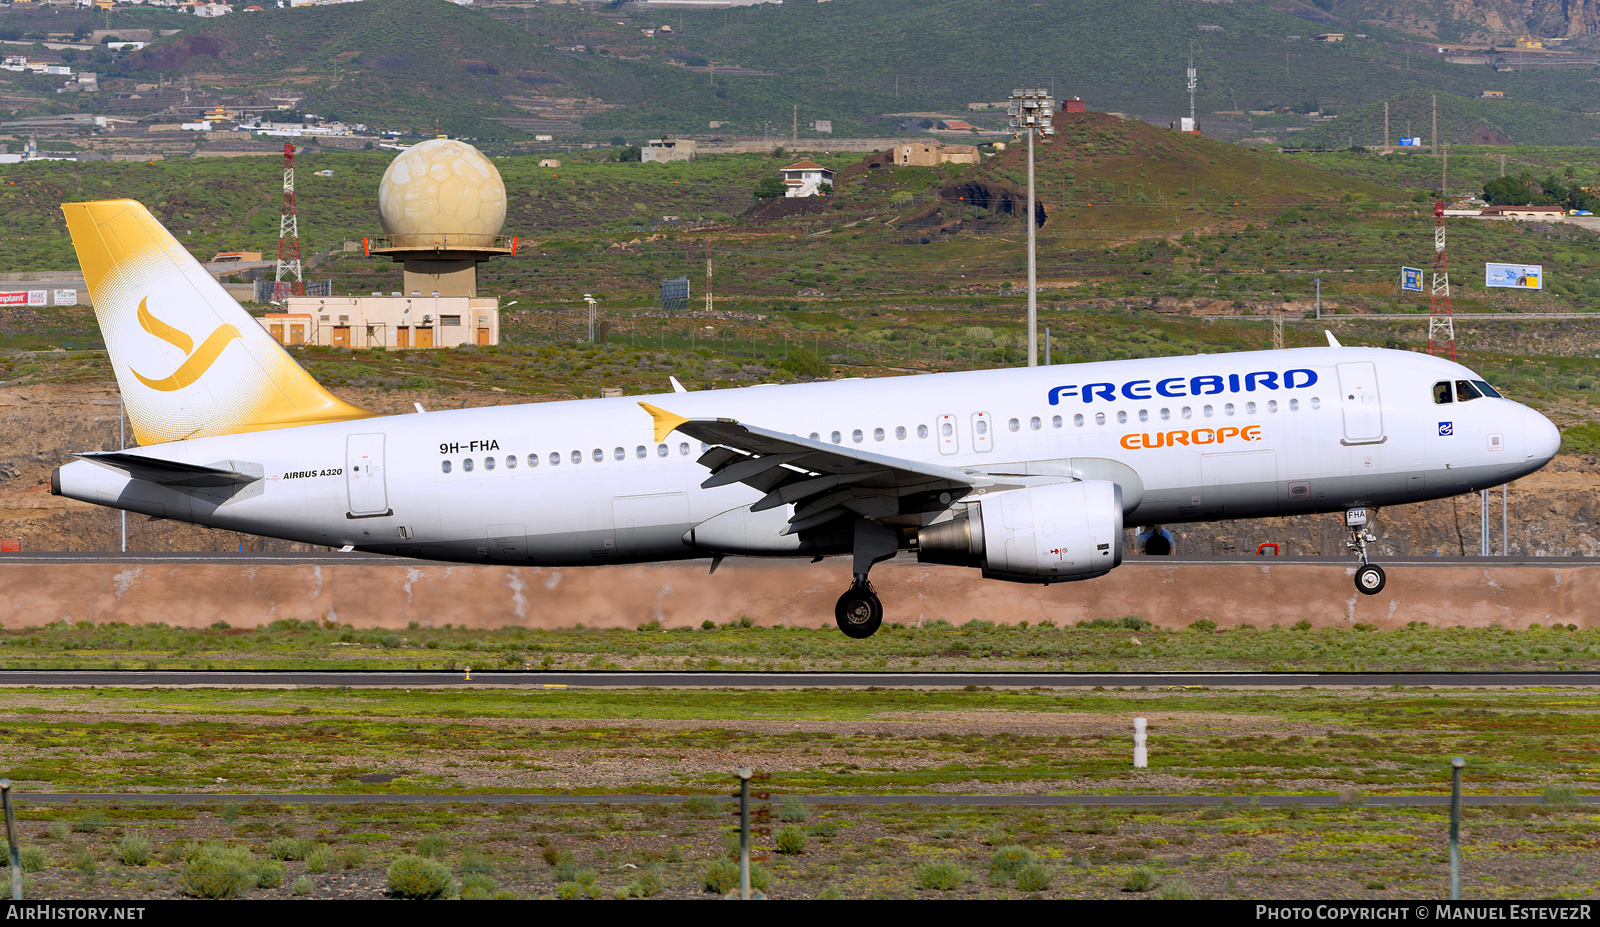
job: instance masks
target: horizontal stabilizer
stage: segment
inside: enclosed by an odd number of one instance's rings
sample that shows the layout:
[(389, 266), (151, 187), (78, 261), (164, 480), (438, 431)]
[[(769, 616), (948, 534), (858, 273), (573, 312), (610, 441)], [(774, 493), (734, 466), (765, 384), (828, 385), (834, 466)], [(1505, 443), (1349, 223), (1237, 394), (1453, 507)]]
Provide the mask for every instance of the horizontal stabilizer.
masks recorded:
[(262, 465), (229, 460), (208, 466), (178, 462), (119, 451), (115, 452), (85, 452), (74, 455), (96, 464), (123, 472), (135, 479), (164, 485), (188, 487), (219, 487), (252, 483), (264, 477)]

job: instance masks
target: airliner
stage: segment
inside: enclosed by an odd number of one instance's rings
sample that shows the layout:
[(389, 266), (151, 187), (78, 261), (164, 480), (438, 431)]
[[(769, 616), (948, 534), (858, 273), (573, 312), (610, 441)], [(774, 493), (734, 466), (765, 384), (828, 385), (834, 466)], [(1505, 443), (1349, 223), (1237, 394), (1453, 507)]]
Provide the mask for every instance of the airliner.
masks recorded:
[(1507, 398), (1464, 365), (1421, 353), (1330, 345), (1319, 347), (737, 388), (653, 395), (382, 415), (350, 405), (325, 391), (138, 202), (114, 199), (62, 206), (135, 435), (137, 448), (81, 453), (52, 472), (52, 493), (159, 518), (337, 548), (456, 563), (569, 566), (711, 558), (713, 572), (724, 557), (852, 557), (852, 580), (835, 605), (836, 624), (851, 638), (869, 637), (885, 613), (868, 577), (873, 565), (910, 550), (922, 562), (976, 568), (988, 579), (1045, 584), (1092, 579), (1120, 565), (1126, 526), (1343, 512), (1360, 593), (1379, 594), (1386, 575), (1368, 556), (1372, 508), (1448, 497), (1508, 482), (1542, 468), (1558, 450), (1559, 433), (1543, 415)]

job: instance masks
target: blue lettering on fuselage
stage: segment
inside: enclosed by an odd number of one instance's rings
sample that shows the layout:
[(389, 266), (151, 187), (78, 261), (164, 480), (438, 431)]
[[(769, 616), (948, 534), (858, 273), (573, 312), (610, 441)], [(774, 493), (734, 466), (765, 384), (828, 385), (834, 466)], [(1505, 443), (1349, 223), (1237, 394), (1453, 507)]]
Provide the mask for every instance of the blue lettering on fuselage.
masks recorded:
[[(1171, 377), (1155, 381), (1153, 387), (1155, 396), (1174, 398), (1267, 390), (1302, 389), (1315, 385), (1318, 381), (1317, 372), (1306, 368), (1296, 368), (1281, 372), (1267, 371), (1222, 375), (1211, 374), (1188, 377)], [(1096, 400), (1113, 401), (1120, 395), (1125, 399), (1140, 400), (1152, 398), (1152, 380), (1138, 379), (1117, 384), (1102, 382), (1052, 387), (1048, 394), (1049, 405), (1059, 405), (1063, 398), (1078, 397), (1086, 404)]]

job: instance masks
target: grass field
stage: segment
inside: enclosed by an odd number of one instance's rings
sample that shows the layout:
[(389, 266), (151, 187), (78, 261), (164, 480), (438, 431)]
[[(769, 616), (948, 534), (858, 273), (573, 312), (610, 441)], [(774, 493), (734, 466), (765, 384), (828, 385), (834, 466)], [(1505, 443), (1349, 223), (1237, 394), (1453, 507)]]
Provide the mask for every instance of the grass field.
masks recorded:
[(0, 631), (0, 661), (14, 669), (273, 669), (520, 670), (526, 668), (565, 670), (805, 671), (812, 670), (1024, 671), (1459, 671), (1588, 670), (1600, 665), (1600, 629), (1568, 630), (1559, 627), (1517, 630), (1414, 627), (1384, 632), (1359, 623), (1351, 629), (1235, 628), (1219, 631), (1209, 620), (1183, 631), (1156, 629), (1135, 616), (1110, 626), (996, 625), (975, 620), (957, 628), (939, 621), (920, 628), (888, 624), (868, 642), (851, 641), (831, 629), (741, 627), (735, 622), (708, 629), (663, 631), (645, 624), (638, 631), (427, 628), (393, 631), (319, 627), (313, 622), (280, 621), (261, 629), (186, 630), (162, 626), (62, 625)]

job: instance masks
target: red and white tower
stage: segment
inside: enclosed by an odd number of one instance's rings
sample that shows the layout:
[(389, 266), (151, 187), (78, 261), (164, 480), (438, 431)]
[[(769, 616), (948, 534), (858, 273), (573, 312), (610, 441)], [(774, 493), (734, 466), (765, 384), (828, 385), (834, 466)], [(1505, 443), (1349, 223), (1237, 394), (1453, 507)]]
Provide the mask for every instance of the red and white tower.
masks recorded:
[(286, 141), (284, 148), (283, 200), (281, 210), (280, 237), (273, 295), (273, 302), (280, 302), (289, 295), (304, 295), (301, 258), (294, 187), (294, 144)]
[(1444, 221), (1444, 202), (1436, 202), (1434, 208), (1435, 230), (1435, 249), (1430, 307), (1430, 316), (1427, 352), (1435, 355), (1446, 356), (1454, 362), (1456, 355), (1446, 247), (1446, 231)]

